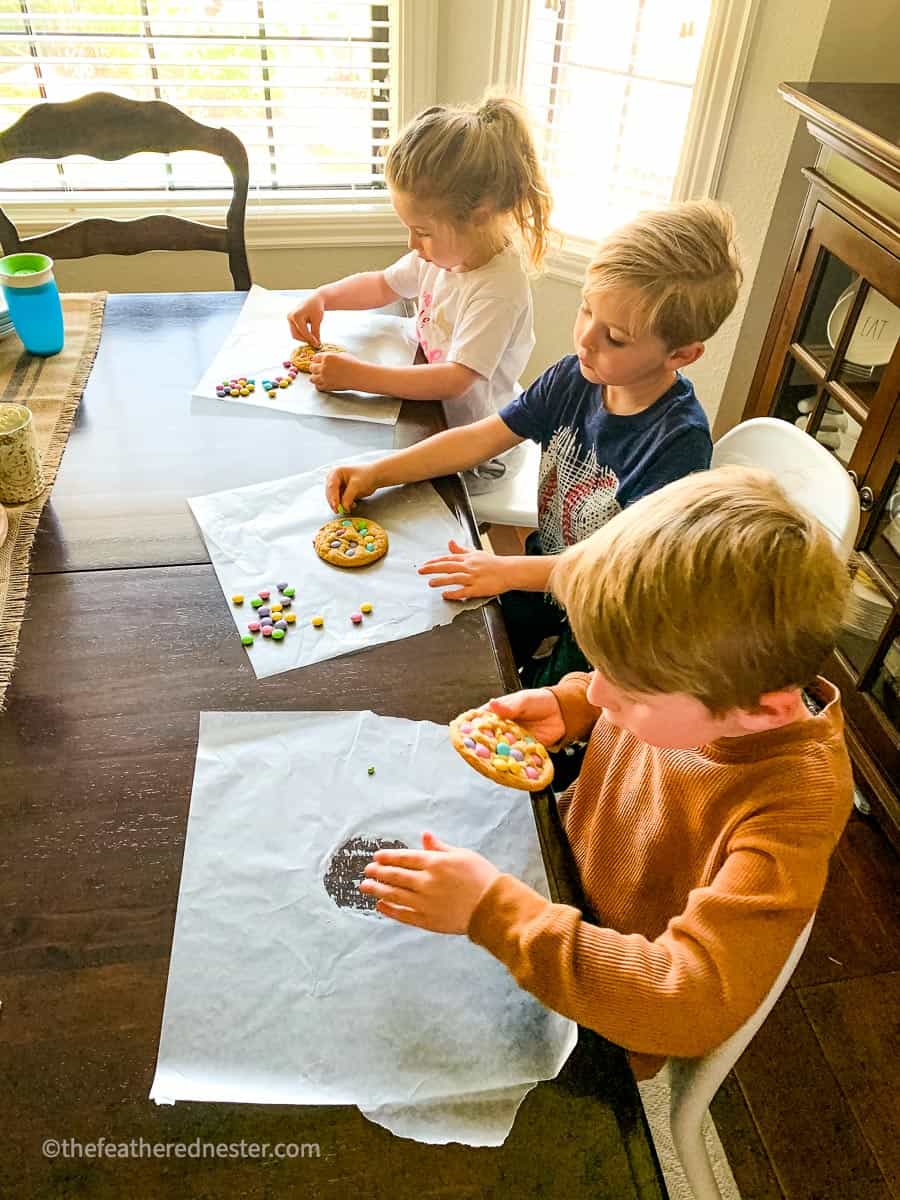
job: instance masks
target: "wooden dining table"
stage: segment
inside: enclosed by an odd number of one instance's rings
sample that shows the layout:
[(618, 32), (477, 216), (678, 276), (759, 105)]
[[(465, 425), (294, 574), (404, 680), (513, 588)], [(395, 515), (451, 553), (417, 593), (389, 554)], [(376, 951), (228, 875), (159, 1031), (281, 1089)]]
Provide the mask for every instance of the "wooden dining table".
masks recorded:
[[(227, 337), (245, 297), (241, 294), (110, 295), (97, 356), (35, 544), (19, 652), (0, 735), (0, 1197), (162, 1197), (483, 1198), (564, 1197), (568, 1200), (655, 1200), (666, 1195), (639, 1097), (623, 1051), (585, 1029), (560, 1075), (530, 1091), (502, 1148), (427, 1145), (395, 1137), (351, 1108), (187, 1103), (157, 1107), (148, 1097), (157, 1054), (198, 735), (198, 716), (204, 710), (363, 710), (442, 723), (485, 698), (517, 686), (498, 604), (493, 602), (426, 633), (257, 681), (250, 666), (185, 498), (295, 473), (366, 450), (406, 445), (439, 428), (438, 406), (405, 402), (397, 426), (303, 417), (191, 398), (191, 388)], [(532, 801), (553, 898), (585, 907), (552, 796)], [(301, 1145), (302, 1157), (187, 1157), (156, 1146), (199, 1143)], [(476, 537), (464, 489), (457, 478), (439, 481), (439, 491)], [(478, 1005), (476, 993), (457, 1002)]]

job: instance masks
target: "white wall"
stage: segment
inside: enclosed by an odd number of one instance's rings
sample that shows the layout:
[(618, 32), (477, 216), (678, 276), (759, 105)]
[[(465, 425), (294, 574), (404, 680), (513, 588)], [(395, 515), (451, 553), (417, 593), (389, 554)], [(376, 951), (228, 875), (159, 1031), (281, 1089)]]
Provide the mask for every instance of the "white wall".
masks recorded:
[[(818, 147), (800, 116), (793, 118), (795, 127), (778, 190), (769, 211), (764, 240), (758, 250), (754, 277), (744, 289), (744, 309), (740, 328), (730, 361), (723, 357), (722, 366), (727, 373), (713, 431), (717, 436), (739, 421), (747, 399), (749, 388), (807, 191), (801, 168), (814, 163)], [(895, 0), (831, 0), (813, 61), (807, 74), (785, 73), (782, 79), (842, 82), (900, 82), (900, 10)]]

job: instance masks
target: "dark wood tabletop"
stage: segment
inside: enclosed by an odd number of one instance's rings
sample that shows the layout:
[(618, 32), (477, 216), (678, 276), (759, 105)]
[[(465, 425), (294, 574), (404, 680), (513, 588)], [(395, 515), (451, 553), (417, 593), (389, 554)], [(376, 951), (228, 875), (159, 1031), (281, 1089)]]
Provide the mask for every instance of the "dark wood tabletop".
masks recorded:
[[(183, 1103), (159, 1108), (147, 1098), (156, 1060), (196, 749), (199, 712), (206, 710), (374, 709), (377, 713), (443, 722), (486, 697), (515, 687), (516, 677), (496, 603), (424, 634), (258, 681), (246, 659), (185, 497), (309, 469), (332, 458), (415, 440), (437, 427), (436, 406), (405, 403), (398, 426), (304, 419), (237, 406), (191, 402), (190, 389), (225, 338), (244, 300), (240, 294), (110, 296), (97, 360), (39, 531), (17, 663), (0, 732), (0, 1197), (168, 1197), (477, 1198), (564, 1197), (568, 1200), (657, 1200), (665, 1194), (633, 1079), (622, 1051), (585, 1030), (560, 1077), (531, 1091), (503, 1148), (433, 1147), (394, 1137), (352, 1108)], [(288, 1159), (150, 1157), (46, 1157), (45, 1139), (95, 1141), (119, 1143), (300, 1143), (319, 1146), (318, 1156)], [(576, 878), (551, 799), (539, 796), (533, 807), (554, 897), (581, 905)], [(445, 480), (438, 490), (472, 528), (460, 481)]]

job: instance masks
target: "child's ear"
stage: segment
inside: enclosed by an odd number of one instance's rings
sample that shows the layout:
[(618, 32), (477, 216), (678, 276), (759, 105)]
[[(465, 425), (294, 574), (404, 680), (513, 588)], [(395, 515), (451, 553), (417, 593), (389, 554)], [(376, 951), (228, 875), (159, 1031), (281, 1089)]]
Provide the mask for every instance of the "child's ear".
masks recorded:
[(667, 368), (675, 370), (685, 367), (697, 361), (705, 352), (705, 345), (701, 342), (694, 342), (670, 352), (666, 362)]
[(492, 206), (486, 203), (481, 203), (472, 210), (469, 219), (472, 224), (477, 227), (483, 226), (489, 223), (496, 215), (495, 210)]
[(784, 726), (796, 720), (798, 715), (798, 701), (800, 701), (800, 691), (796, 688), (788, 688), (763, 694), (760, 698), (758, 706), (754, 709), (737, 709), (734, 714), (740, 726), (747, 733), (755, 733)]

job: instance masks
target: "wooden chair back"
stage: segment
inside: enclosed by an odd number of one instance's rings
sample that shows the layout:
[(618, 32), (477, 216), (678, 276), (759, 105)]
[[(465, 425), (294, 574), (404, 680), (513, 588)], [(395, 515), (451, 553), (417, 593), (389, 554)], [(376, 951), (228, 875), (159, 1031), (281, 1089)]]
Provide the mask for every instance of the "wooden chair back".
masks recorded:
[(251, 280), (243, 234), (249, 178), (248, 160), (245, 146), (233, 132), (199, 123), (163, 100), (137, 101), (98, 91), (66, 103), (45, 102), (32, 107), (0, 135), (0, 163), (23, 158), (59, 159), (76, 153), (110, 161), (143, 152), (170, 153), (180, 150), (200, 151), (223, 158), (233, 178), (233, 191), (224, 228), (161, 214), (123, 221), (100, 218), (83, 219), (41, 235), (23, 238), (0, 207), (0, 240), (5, 254), (24, 251), (44, 253), (57, 260), (104, 254), (130, 255), (150, 250), (211, 250), (227, 253), (235, 290), (249, 290)]

